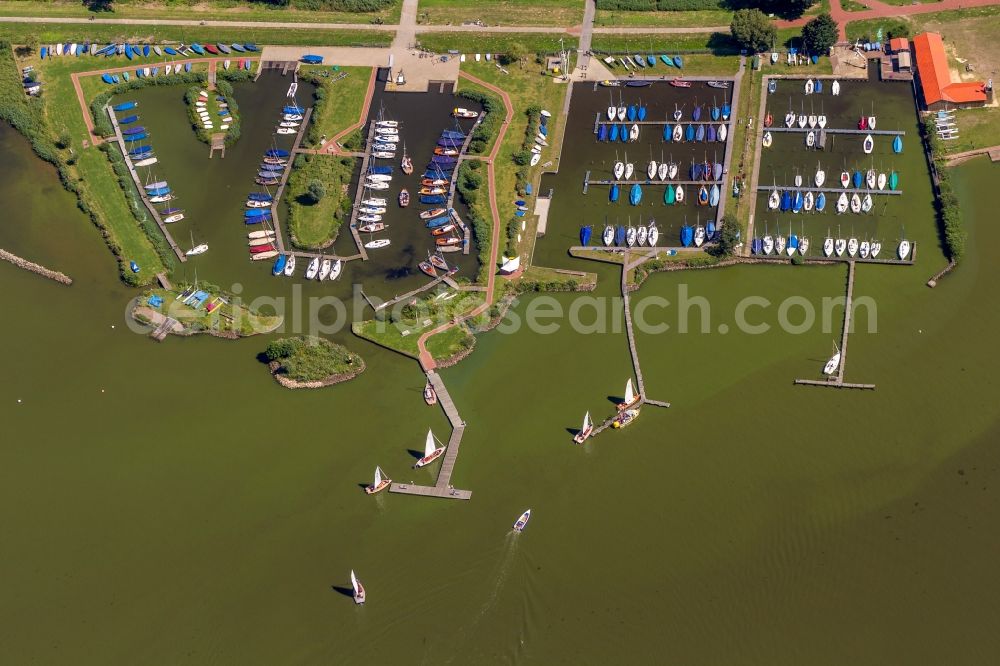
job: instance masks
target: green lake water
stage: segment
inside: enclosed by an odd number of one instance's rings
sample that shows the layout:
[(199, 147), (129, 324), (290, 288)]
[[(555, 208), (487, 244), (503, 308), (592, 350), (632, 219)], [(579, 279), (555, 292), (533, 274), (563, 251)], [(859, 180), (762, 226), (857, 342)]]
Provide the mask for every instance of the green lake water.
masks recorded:
[[(794, 377), (815, 377), (840, 330), (752, 335), (718, 332), (742, 298), (802, 296), (810, 303), (843, 293), (846, 268), (756, 266), (653, 276), (634, 297), (677, 299), (681, 287), (712, 302), (710, 332), (679, 334), (672, 308), (649, 307), (644, 318), (673, 324), (665, 334), (640, 333), (638, 344), (649, 396), (672, 402), (671, 410), (646, 407), (636, 424), (576, 447), (569, 440), (585, 409), (604, 417), (632, 371), (618, 310), (610, 304), (592, 333), (493, 332), (480, 337), (475, 354), (442, 374), (468, 426), (453, 482), (474, 492), (470, 503), (362, 493), (376, 463), (398, 481), (431, 482), (437, 470), (409, 469), (428, 426), (445, 439), (448, 423), (420, 400), (423, 378), (416, 363), (341, 333), (334, 337), (364, 355), (369, 370), (348, 384), (306, 393), (280, 389), (256, 359), (267, 339), (151, 341), (124, 326), (125, 304), (135, 293), (122, 285), (100, 236), (21, 137), (3, 127), (0, 146), (8, 159), (0, 199), (19, 211), (0, 227), (0, 246), (70, 274), (77, 282), (68, 288), (0, 263), (7, 379), (1, 386), (0, 523), (4, 526), (1, 660), (7, 663), (388, 663), (541, 663), (982, 664), (997, 654), (1000, 583), (995, 568), (1000, 421), (995, 376), (1000, 365), (985, 343), (1000, 321), (992, 290), (1000, 272), (989, 251), (1000, 239), (990, 215), (997, 168), (979, 159), (954, 172), (972, 242), (965, 262), (933, 291), (923, 285), (944, 259), (930, 241), (913, 268), (859, 266), (855, 293), (877, 302), (878, 333), (867, 333), (867, 314), (851, 337), (847, 379), (878, 384), (874, 393), (792, 387)], [(296, 287), (247, 263), (238, 211), (251, 171), (230, 149), (224, 167), (250, 173), (233, 179), (225, 219), (198, 218), (193, 231), (213, 248), (198, 264), (199, 277), (223, 284), (239, 279), (248, 294), (289, 295)], [(587, 204), (603, 219), (604, 196), (577, 197), (581, 173), (571, 169), (557, 176), (549, 235), (537, 246), (536, 261), (599, 272), (598, 297), (616, 295), (618, 271), (565, 256)], [(157, 149), (173, 169), (205, 168), (203, 143), (186, 158), (180, 140)], [(368, 588), (369, 602), (358, 609), (344, 592), (354, 567)], [(914, 239), (935, 239), (933, 217), (926, 211), (905, 228)], [(175, 174), (190, 210), (200, 176)], [(509, 535), (510, 523), (528, 506), (534, 517), (522, 536)], [(349, 293), (349, 279), (331, 286), (306, 285), (304, 294)], [(930, 192), (915, 161), (904, 189)], [(246, 117), (241, 150), (254, 159), (263, 146), (253, 144)], [(282, 96), (281, 81), (237, 94)], [(776, 307), (764, 307), (751, 318), (776, 326)], [(526, 298), (511, 311), (522, 318), (538, 299)], [(552, 301), (568, 310), (578, 297), (558, 294)]]

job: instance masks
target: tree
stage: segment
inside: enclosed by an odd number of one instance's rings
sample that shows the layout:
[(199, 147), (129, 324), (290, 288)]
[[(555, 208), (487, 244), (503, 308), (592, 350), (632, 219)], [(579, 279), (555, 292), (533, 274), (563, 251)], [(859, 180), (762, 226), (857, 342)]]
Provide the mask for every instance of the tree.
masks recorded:
[(741, 9), (734, 14), (731, 26), (731, 34), (740, 46), (752, 52), (759, 52), (764, 51), (771, 47), (775, 41), (777, 32), (775, 27), (768, 17), (758, 9)]
[(27, 49), (27, 53), (30, 54), (34, 53), (38, 51), (40, 41), (38, 35), (34, 33), (30, 33), (24, 37), (24, 48)]
[(721, 219), (721, 228), (719, 234), (718, 248), (721, 255), (728, 256), (733, 254), (737, 245), (740, 243), (740, 226), (734, 214), (728, 213)]
[(501, 65), (508, 65), (516, 62), (520, 64), (528, 53), (526, 46), (520, 42), (511, 42), (503, 52), (497, 55)]
[(326, 193), (325, 188), (321, 181), (317, 179), (312, 179), (309, 183), (307, 189), (308, 195), (313, 204), (317, 203), (322, 200)]
[(837, 41), (839, 32), (837, 24), (829, 13), (822, 13), (804, 25), (802, 32), (802, 37), (807, 51), (814, 54), (826, 54), (832, 45)]

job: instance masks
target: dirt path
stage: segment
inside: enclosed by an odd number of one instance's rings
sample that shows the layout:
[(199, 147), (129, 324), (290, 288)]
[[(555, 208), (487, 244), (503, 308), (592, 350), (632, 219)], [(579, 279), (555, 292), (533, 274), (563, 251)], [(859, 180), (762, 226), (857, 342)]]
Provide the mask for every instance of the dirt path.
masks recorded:
[(485, 303), (465, 315), (422, 334), (418, 340), (419, 361), (424, 371), (428, 372), (437, 366), (426, 346), (426, 341), (432, 336), (442, 332), (464, 321), (487, 311), (493, 302), (496, 278), (496, 267), (501, 224), (498, 206), (495, 176), (495, 161), (514, 115), (514, 109), (508, 94), (502, 89), (464, 72), (460, 72), (460, 77), (467, 79), (496, 93), (502, 98), (505, 108), (505, 117), (492, 150), (487, 159), (489, 194), (492, 223), (491, 253)]

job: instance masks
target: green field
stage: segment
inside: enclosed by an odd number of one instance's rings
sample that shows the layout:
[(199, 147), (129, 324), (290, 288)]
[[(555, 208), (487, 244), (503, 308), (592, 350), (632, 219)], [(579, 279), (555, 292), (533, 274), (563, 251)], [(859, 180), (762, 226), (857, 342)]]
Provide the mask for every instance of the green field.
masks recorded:
[(223, 28), (180, 26), (120, 25), (65, 23), (53, 23), (40, 24), (0, 23), (0, 38), (19, 44), (24, 43), (31, 37), (35, 37), (43, 44), (48, 43), (82, 41), (112, 42), (131, 41), (169, 43), (176, 42), (253, 42), (261, 44), (304, 45), (322, 44), (328, 46), (386, 46), (391, 43), (394, 33), (386, 30), (359, 31), (311, 28)]
[[(341, 67), (339, 72), (334, 72), (329, 66), (303, 66), (300, 71), (300, 78), (313, 82), (318, 86), (317, 95), (322, 95), (322, 102), (316, 105), (311, 119), (311, 126), (305, 140), (306, 147), (318, 147), (321, 137), (332, 138), (348, 127), (356, 123), (364, 106), (365, 97), (372, 70), (368, 67)], [(340, 72), (348, 73), (346, 77), (338, 79)]]
[[(305, 162), (304, 166), (297, 166), (292, 170), (287, 187), (286, 202), (289, 210), (288, 225), (292, 241), (296, 246), (309, 249), (319, 249), (327, 247), (334, 241), (345, 216), (342, 205), (349, 198), (347, 190), (355, 164), (355, 159), (328, 155), (301, 155), (295, 162)], [(313, 203), (308, 194), (309, 182), (319, 180), (325, 188), (325, 195), (319, 202)]]
[(595, 34), (592, 41), (592, 49), (596, 51), (615, 53), (679, 52), (707, 50), (716, 55), (731, 55), (739, 53), (739, 49), (728, 33), (716, 32), (706, 32), (704, 33), (659, 35), (654, 33), (646, 34)]
[(141, 2), (116, 2), (110, 11), (92, 11), (84, 4), (75, 1), (57, 0), (50, 2), (35, 0), (0, 1), (0, 16), (43, 16), (53, 18), (70, 18), (96, 16), (103, 18), (123, 19), (136, 18), (148, 19), (209, 20), (230, 20), (262, 22), (271, 21), (313, 23), (372, 23), (379, 19), (386, 23), (398, 23), (401, 2), (396, 2), (387, 9), (375, 12), (355, 12), (312, 10), (226, 1), (169, 3)]
[(519, 44), (527, 52), (537, 52), (556, 53), (561, 48), (560, 39), (562, 37), (562, 48), (572, 50), (576, 48), (578, 41), (576, 37), (567, 34), (555, 33), (550, 34), (528, 33), (523, 34), (507, 33), (438, 32), (421, 34), (417, 37), (421, 47), (437, 53), (444, 53), (450, 50), (457, 50), (463, 53), (503, 53), (513, 44)]
[(583, 3), (579, 0), (420, 0), (417, 19), (420, 24), (441, 24), (456, 25), (469, 22), (481, 21), (487, 25), (546, 25), (567, 27), (581, 24), (583, 16)]
[(718, 27), (727, 26), (731, 23), (733, 11), (721, 9), (711, 10), (667, 11), (638, 11), (600, 10), (596, 13), (594, 25), (604, 27)]

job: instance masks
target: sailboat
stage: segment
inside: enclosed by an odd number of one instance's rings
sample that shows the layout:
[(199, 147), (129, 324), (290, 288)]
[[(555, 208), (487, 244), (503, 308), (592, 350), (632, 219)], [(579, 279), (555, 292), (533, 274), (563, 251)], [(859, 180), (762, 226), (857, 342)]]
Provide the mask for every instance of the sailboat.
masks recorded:
[(910, 253), (911, 247), (911, 243), (905, 238), (900, 240), (898, 247), (898, 255), (900, 260), (906, 260)]
[(351, 580), (353, 591), (353, 597), (356, 604), (364, 604), (366, 600), (366, 594), (365, 589), (354, 573), (353, 569), (351, 572)]
[(839, 369), (841, 358), (841, 352), (834, 341), (834, 348), (835, 352), (825, 365), (823, 371), (827, 375), (833, 375)]
[(833, 238), (829, 234), (829, 229), (828, 234), (824, 241), (823, 246), (823, 250), (824, 256), (828, 257), (832, 255), (834, 251), (834, 242)]
[(432, 432), (429, 428), (425, 442), (424, 456), (415, 463), (414, 467), (419, 468), (428, 465), (442, 455), (447, 447), (438, 445)]
[(383, 475), (382, 471), (379, 466), (376, 466), (373, 483), (365, 488), (365, 492), (370, 495), (375, 494), (385, 489), (392, 483), (391, 479)]
[(200, 244), (196, 246), (194, 245), (193, 236), (193, 231), (191, 235), (192, 248), (184, 253), (187, 256), (194, 256), (202, 254), (208, 251), (208, 244)]
[(593, 424), (589, 412), (586, 412), (582, 427), (579, 433), (574, 436), (574, 442), (578, 444), (583, 444), (593, 432)]
[(634, 392), (633, 386), (631, 377), (629, 378), (626, 385), (625, 392), (624, 401), (618, 404), (617, 407), (618, 411), (624, 411), (630, 408), (638, 402), (640, 398), (640, 396)]

